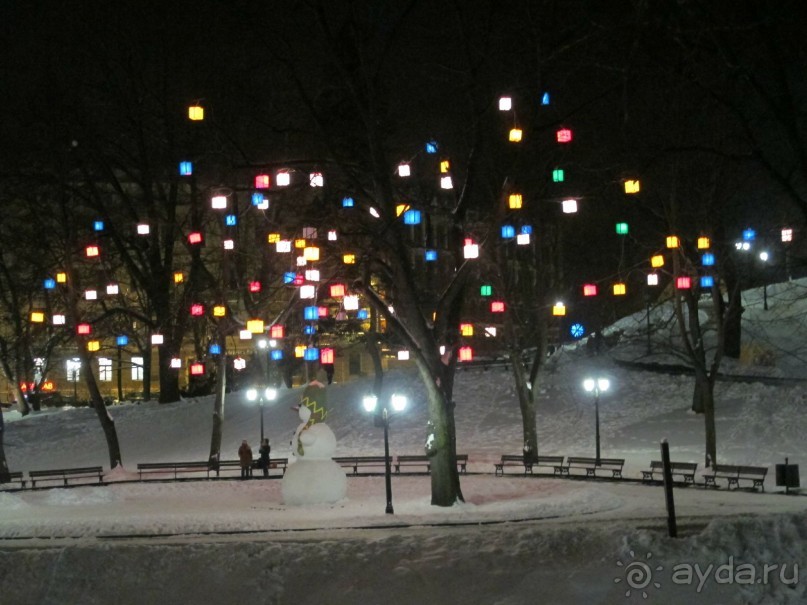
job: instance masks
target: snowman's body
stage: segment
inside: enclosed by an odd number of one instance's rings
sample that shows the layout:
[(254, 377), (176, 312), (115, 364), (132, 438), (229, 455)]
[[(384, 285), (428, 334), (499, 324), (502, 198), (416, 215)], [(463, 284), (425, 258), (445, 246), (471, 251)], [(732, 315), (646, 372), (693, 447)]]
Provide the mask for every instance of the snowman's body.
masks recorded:
[(300, 419), (304, 421), (297, 429), (293, 443), (295, 449), (296, 459), (287, 469), (282, 482), (282, 491), (284, 503), (288, 505), (296, 505), (330, 503), (346, 498), (347, 482), (343, 469), (332, 460), (336, 447), (336, 439), (334, 433), (327, 424), (321, 422), (307, 426), (311, 411), (302, 405), (299, 410)]

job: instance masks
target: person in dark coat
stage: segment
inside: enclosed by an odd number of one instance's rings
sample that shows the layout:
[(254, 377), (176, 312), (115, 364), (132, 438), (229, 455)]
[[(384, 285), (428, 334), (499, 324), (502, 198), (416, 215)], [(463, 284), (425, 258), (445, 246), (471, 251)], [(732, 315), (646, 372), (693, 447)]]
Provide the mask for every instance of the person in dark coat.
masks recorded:
[(268, 438), (264, 438), (259, 449), (260, 461), (260, 465), (263, 471), (263, 476), (268, 478), (269, 472), (270, 459), (269, 457), (271, 449)]
[(246, 479), (251, 477), (252, 455), (253, 457), (252, 451), (246, 439), (245, 438), (239, 448), (238, 453), (241, 469), (241, 479)]

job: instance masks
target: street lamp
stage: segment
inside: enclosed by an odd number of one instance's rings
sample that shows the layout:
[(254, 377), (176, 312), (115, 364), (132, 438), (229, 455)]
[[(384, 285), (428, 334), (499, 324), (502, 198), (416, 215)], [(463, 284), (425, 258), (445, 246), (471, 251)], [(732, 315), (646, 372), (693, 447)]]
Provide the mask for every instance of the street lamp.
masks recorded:
[(599, 467), (601, 458), (600, 439), (599, 406), (599, 399), (600, 393), (608, 390), (610, 386), (610, 381), (606, 378), (599, 377), (597, 378), (586, 378), (583, 382), (583, 386), (586, 391), (594, 393), (595, 403), (595, 433), (596, 455), (595, 464)]
[[(386, 506), (385, 513), (390, 514), (394, 513), (392, 502), (391, 479), (391, 463), (389, 451), (389, 413), (388, 408), (385, 404), (381, 411), (380, 416), (384, 430), (385, 481), (386, 493)], [(407, 404), (407, 400), (406, 396), (397, 394), (392, 394), (389, 402), (394, 412), (400, 412), (404, 410)], [(368, 412), (375, 412), (378, 402), (378, 398), (374, 395), (368, 395), (363, 398), (363, 407)]]
[(264, 437), (264, 401), (274, 401), (277, 397), (277, 390), (271, 387), (261, 388), (256, 388), (254, 387), (247, 390), (246, 395), (248, 401), (253, 402), (258, 401), (260, 409), (260, 442), (263, 443)]
[[(767, 277), (763, 269), (763, 309), (768, 311), (767, 288)], [(759, 253), (759, 258), (763, 265), (766, 264), (769, 259), (769, 254), (766, 250)]]

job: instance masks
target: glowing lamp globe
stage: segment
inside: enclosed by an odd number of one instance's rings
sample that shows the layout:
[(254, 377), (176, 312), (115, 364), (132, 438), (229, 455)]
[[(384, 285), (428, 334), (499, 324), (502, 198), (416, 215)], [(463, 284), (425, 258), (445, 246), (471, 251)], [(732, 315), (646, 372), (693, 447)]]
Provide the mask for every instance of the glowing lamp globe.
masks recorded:
[(621, 296), (626, 295), (626, 284), (622, 283), (617, 283), (613, 285), (613, 294), (616, 296)]
[(411, 169), (409, 164), (405, 163), (401, 163), (398, 167), (398, 175), (401, 177), (409, 177), (411, 174)]
[(557, 183), (564, 182), (565, 178), (565, 173), (563, 169), (557, 168), (552, 171), (552, 178), (553, 182)]
[(663, 266), (664, 266), (665, 261), (663, 255), (655, 255), (651, 257), (651, 266), (654, 268), (659, 268)]
[(321, 363), (326, 364), (334, 364), (334, 349), (330, 348), (322, 348), (320, 352), (320, 359)]
[(583, 295), (587, 297), (596, 296), (598, 292), (598, 288), (596, 284), (585, 284), (583, 287)]
[(672, 235), (666, 237), (666, 247), (669, 249), (674, 249), (680, 247), (680, 242), (677, 236)]
[(714, 280), (713, 276), (701, 276), (700, 281), (700, 286), (703, 288), (710, 288), (714, 286)]
[(346, 288), (344, 284), (337, 283), (330, 286), (330, 296), (334, 298), (345, 297)]
[(192, 166), (192, 162), (188, 161), (183, 161), (179, 163), (179, 174), (182, 176), (191, 176), (193, 171)]
[(226, 209), (227, 205), (227, 196), (213, 196), (211, 199), (211, 207), (214, 209)]
[(473, 336), (474, 332), (473, 324), (465, 323), (461, 323), (459, 327), (460, 328), (460, 332), (462, 336)]
[(255, 176), (254, 183), (254, 187), (257, 189), (264, 189), (270, 187), (270, 176), (267, 174), (260, 174)]
[(459, 348), (459, 362), (468, 362), (473, 360), (473, 351), (472, 347), (468, 346), (464, 346)]
[(514, 128), (509, 131), (508, 138), (509, 141), (514, 143), (521, 142), (523, 137), (523, 133), (522, 129), (518, 128)]
[(565, 304), (561, 302), (557, 302), (552, 309), (552, 316), (566, 316), (566, 309)]
[(697, 239), (697, 248), (701, 250), (705, 249), (709, 249), (711, 244), (710, 239), (710, 238), (703, 236), (702, 236)]
[(285, 338), (285, 326), (276, 324), (270, 327), (270, 334), (271, 338)]
[(568, 214), (575, 213), (578, 211), (578, 207), (577, 200), (573, 199), (562, 200), (561, 206), (562, 204), (562, 212)]
[(480, 288), (480, 295), (484, 297), (491, 296), (492, 294), (492, 286), (490, 285), (481, 285)]
[(503, 96), (499, 98), (498, 107), (499, 111), (510, 111), (512, 108), (512, 98), (508, 96)]
[(657, 286), (659, 283), (659, 277), (657, 273), (651, 273), (647, 275), (647, 285), (650, 286)]
[(311, 187), (324, 187), (324, 177), (322, 173), (318, 172), (314, 172), (309, 175), (309, 181)]

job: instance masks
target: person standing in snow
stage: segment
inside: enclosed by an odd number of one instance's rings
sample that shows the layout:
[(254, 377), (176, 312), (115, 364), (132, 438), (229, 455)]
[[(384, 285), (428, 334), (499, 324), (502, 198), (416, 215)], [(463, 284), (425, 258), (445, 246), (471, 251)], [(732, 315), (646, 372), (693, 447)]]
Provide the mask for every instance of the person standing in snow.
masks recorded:
[(245, 438), (239, 448), (238, 453), (241, 469), (241, 479), (246, 479), (251, 476), (252, 456), (252, 451)]
[(268, 438), (264, 438), (259, 449), (260, 461), (260, 465), (263, 470), (263, 476), (268, 478), (269, 472), (269, 467), (270, 461), (269, 457), (271, 449)]

